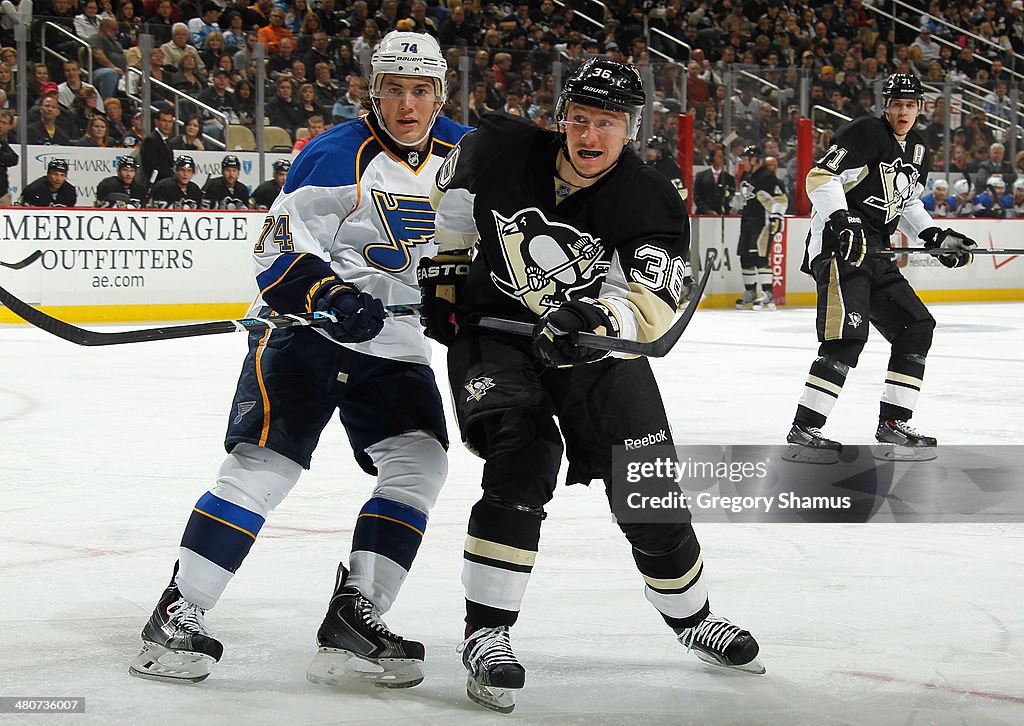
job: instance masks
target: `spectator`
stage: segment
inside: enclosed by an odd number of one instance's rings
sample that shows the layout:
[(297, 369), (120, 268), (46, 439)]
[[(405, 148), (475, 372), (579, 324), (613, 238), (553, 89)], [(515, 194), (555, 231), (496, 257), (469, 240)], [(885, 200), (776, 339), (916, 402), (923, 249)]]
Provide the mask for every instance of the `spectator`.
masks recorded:
[(206, 36), (204, 46), (200, 51), (199, 56), (202, 63), (203, 72), (207, 75), (217, 68), (220, 58), (226, 54), (226, 49), (223, 35), (219, 32), (213, 32)]
[(271, 79), (276, 80), (279, 76), (290, 73), (293, 61), (299, 57), (295, 53), (295, 42), (293, 38), (286, 37), (281, 40), (278, 47), (278, 52), (267, 60), (267, 70)]
[(245, 34), (245, 41), (244, 45), (233, 57), (234, 66), (240, 77), (247, 79), (251, 82), (255, 80), (250, 73), (251, 66), (255, 59), (255, 44), (259, 41), (255, 32), (250, 31)]
[(97, 116), (103, 116), (103, 112), (99, 106), (97, 91), (91, 87), (83, 87), (79, 91), (73, 104), (71, 116), (74, 120), (75, 138), (85, 132), (90, 121)]
[(975, 179), (975, 188), (980, 191), (986, 188), (989, 178), (997, 174), (1004, 181), (1005, 188), (1009, 188), (1018, 177), (1012, 163), (1005, 159), (1005, 148), (1002, 143), (996, 142), (990, 145), (988, 160), (979, 164)]
[(170, 41), (172, 36), (172, 28), (175, 21), (174, 17), (176, 8), (171, 0), (158, 0), (154, 15), (148, 17), (146, 21), (146, 29), (154, 38), (154, 46), (158, 47)]
[[(199, 74), (200, 62), (198, 54), (193, 48), (182, 55), (178, 73), (173, 74), (169, 81), (171, 86), (191, 96), (196, 97), (208, 86)], [(182, 108), (187, 108), (189, 113), (195, 113), (195, 107), (191, 104), (185, 104)]]
[(123, 112), (123, 108), (120, 99), (116, 98), (112, 98), (104, 100), (104, 113), (108, 122), (108, 133), (112, 140), (113, 145), (118, 146), (122, 146), (126, 135), (130, 127), (126, 122)]
[(63, 124), (58, 122), (61, 112), (57, 99), (56, 92), (45, 96), (41, 101), (39, 107), (39, 120), (28, 125), (25, 131), (25, 140), (27, 144), (46, 145), (70, 145), (71, 138)]
[[(333, 77), (335, 69), (335, 60), (334, 56), (330, 51), (328, 35), (321, 29), (319, 29), (312, 34), (310, 47), (303, 57), (303, 61), (307, 69), (312, 70), (315, 76), (317, 76), (317, 66), (322, 63), (328, 67), (328, 77)], [(332, 104), (334, 99), (332, 96), (331, 100)]]
[(65, 81), (58, 85), (58, 101), (64, 109), (70, 110), (77, 95), (80, 89), (84, 87), (92, 88), (96, 90), (94, 86), (81, 80), (82, 71), (79, 63), (75, 60), (68, 60), (63, 65)]
[(346, 93), (336, 101), (332, 109), (332, 121), (336, 124), (357, 118), (363, 115), (364, 108), (362, 101), (367, 91), (367, 85), (366, 80), (358, 76), (352, 75), (348, 77)]
[(297, 100), (299, 115), (302, 120), (301, 126), (307, 123), (310, 117), (317, 116), (324, 118), (327, 116), (327, 111), (316, 103), (316, 94), (314, 86), (309, 83), (304, 83), (299, 88)]
[(275, 85), (275, 96), (265, 104), (266, 115), (271, 125), (285, 129), (293, 136), (296, 129), (304, 123), (304, 119), (300, 112), (298, 105), (293, 99), (293, 87), (291, 81), (287, 78), (279, 78)]
[(74, 30), (78, 38), (86, 39), (98, 33), (99, 31), (100, 21), (104, 18), (100, 14), (98, 0), (87, 0), (81, 4), (82, 13), (74, 17)]
[(189, 43), (198, 49), (202, 49), (209, 35), (213, 33), (221, 34), (221, 29), (217, 22), (221, 12), (219, 6), (213, 0), (208, 0), (202, 4), (200, 16), (189, 20), (187, 25), (189, 32)]
[(109, 127), (107, 119), (101, 115), (94, 115), (86, 124), (83, 135), (73, 145), (81, 147), (106, 148), (114, 146), (108, 130)]
[(275, 55), (279, 52), (281, 40), (285, 38), (290, 38), (294, 44), (294, 37), (292, 31), (285, 26), (285, 15), (284, 11), (275, 7), (269, 14), (269, 25), (260, 28), (257, 34), (258, 40), (264, 44), (267, 50), (267, 55)]
[(333, 77), (340, 79), (344, 79), (351, 75), (362, 76), (364, 75), (363, 69), (353, 52), (352, 45), (346, 41), (342, 41), (337, 48), (337, 58)]
[(369, 68), (371, 55), (380, 42), (381, 38), (376, 22), (371, 19), (367, 19), (363, 27), (363, 31), (356, 40), (352, 43), (352, 53), (354, 57), (358, 62), (361, 69)]
[(120, 79), (124, 76), (127, 65), (123, 49), (116, 40), (118, 27), (116, 20), (108, 17), (101, 20), (99, 26), (99, 31), (87, 39), (93, 58), (93, 75), (92, 79), (100, 96), (104, 98), (115, 96)]
[(169, 109), (162, 109), (157, 112), (153, 131), (142, 140), (141, 145), (140, 163), (145, 183), (152, 185), (157, 180), (171, 176), (174, 157), (169, 145), (174, 124), (174, 113)]
[(725, 169), (725, 153), (723, 148), (716, 144), (712, 150), (710, 167), (698, 173), (694, 179), (694, 196), (695, 214), (712, 214), (721, 215), (728, 212), (730, 203), (736, 189), (735, 178)]
[(309, 141), (322, 133), (325, 129), (325, 122), (323, 116), (317, 115), (312, 115), (307, 121), (307, 127), (308, 135), (304, 137), (297, 139), (293, 147), (292, 152), (297, 153), (303, 149)]
[(239, 122), (234, 94), (228, 89), (230, 81), (230, 74), (224, 70), (218, 70), (214, 72), (211, 86), (203, 90), (197, 97), (198, 101), (224, 114), (225, 118), (224, 123), (204, 111), (203, 130), (207, 135), (219, 140), (224, 140), (223, 132), (224, 124), (235, 124)]
[(189, 152), (205, 150), (205, 146), (201, 138), (201, 132), (202, 128), (200, 123), (198, 117), (189, 117), (182, 126), (180, 134), (171, 138), (167, 145), (171, 151), (185, 151)]
[(242, 13), (234, 11), (228, 11), (223, 14), (220, 20), (225, 23), (226, 27), (222, 32), (225, 46), (225, 52), (233, 54), (245, 47), (245, 39), (247, 32), (244, 25)]
[(998, 81), (995, 86), (995, 90), (987, 94), (983, 99), (983, 107), (988, 113), (1007, 121), (1011, 119), (1013, 111), (1013, 103), (1008, 94), (1008, 83), (1005, 81)]
[(330, 66), (326, 63), (317, 63), (314, 68), (314, 79), (313, 84), (317, 103), (324, 108), (331, 108), (340, 95), (340, 86), (331, 76)]
[(176, 68), (180, 67), (181, 61), (185, 54), (191, 52), (198, 54), (198, 50), (188, 42), (189, 38), (189, 33), (187, 25), (179, 22), (173, 25), (171, 31), (171, 39), (167, 42), (160, 46), (164, 56), (165, 63)]
[(142, 18), (136, 14), (135, 4), (130, 0), (121, 0), (116, 12), (116, 19), (118, 23), (118, 34), (117, 39), (121, 46), (126, 49), (137, 46), (140, 32), (150, 32), (143, 30)]
[(10, 207), (12, 203), (8, 174), (8, 169), (18, 164), (19, 160), (18, 155), (11, 146), (13, 139), (9, 138), (14, 120), (14, 112), (4, 108), (0, 113), (0, 207)]
[(235, 97), (235, 110), (238, 117), (238, 123), (251, 128), (255, 125), (255, 98), (252, 85), (248, 80), (242, 79), (237, 84), (234, 91)]
[[(51, 158), (48, 163), (46, 175), (32, 182), (24, 189), (21, 199), (21, 206), (36, 207), (74, 207), (77, 203), (77, 192), (75, 188), (67, 179), (69, 165), (67, 160), (58, 158)], [(47, 99), (46, 103), (56, 104), (56, 99)]]

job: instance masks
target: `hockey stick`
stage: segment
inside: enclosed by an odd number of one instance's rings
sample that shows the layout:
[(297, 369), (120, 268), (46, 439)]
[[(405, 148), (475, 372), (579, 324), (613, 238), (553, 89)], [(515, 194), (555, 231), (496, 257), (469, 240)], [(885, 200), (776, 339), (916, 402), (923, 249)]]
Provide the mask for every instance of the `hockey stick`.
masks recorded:
[(0, 266), (15, 270), (23, 269), (33, 263), (40, 258), (43, 254), (41, 250), (36, 250), (23, 260), (19, 262), (13, 263), (0, 262)]
[[(39, 328), (58, 337), (81, 346), (101, 346), (175, 339), (242, 331), (254, 331), (302, 326), (318, 327), (331, 323), (339, 322), (336, 316), (322, 312), (277, 316), (269, 318), (248, 318), (104, 333), (81, 328), (53, 317), (23, 302), (1, 286), (0, 301), (15, 314)], [(419, 305), (411, 306), (398, 305), (385, 308), (390, 318), (418, 314)]]
[(962, 251), (968, 251), (973, 254), (992, 255), (1017, 255), (1024, 254), (1024, 249), (1008, 249), (1000, 248), (996, 249), (980, 248), (981, 247), (968, 250), (916, 247), (897, 248), (899, 247), (885, 250), (876, 250), (871, 253), (881, 255), (902, 254), (927, 254), (935, 256), (945, 254), (956, 253)]
[[(647, 342), (605, 336), (589, 333), (577, 333), (575, 339), (579, 344), (595, 349), (641, 355), (649, 357), (663, 357), (669, 353), (681, 337), (696, 311), (711, 274), (713, 265), (717, 258), (718, 253), (715, 248), (709, 248), (706, 252), (702, 277), (688, 305), (665, 334), (653, 341)], [(533, 323), (488, 317), (481, 317), (475, 324), (482, 328), (532, 337), (534, 328)]]

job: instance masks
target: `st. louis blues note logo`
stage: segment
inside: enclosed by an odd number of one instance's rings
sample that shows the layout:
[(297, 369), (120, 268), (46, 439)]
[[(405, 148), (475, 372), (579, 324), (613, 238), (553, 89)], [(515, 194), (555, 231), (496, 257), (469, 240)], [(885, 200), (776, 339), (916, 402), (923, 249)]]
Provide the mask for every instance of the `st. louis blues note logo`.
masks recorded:
[(376, 267), (391, 272), (401, 272), (408, 268), (412, 259), (410, 248), (416, 245), (433, 242), (435, 213), (427, 197), (411, 195), (393, 194), (375, 189), (371, 192), (373, 202), (387, 235), (387, 242), (370, 244), (364, 247), (363, 253), (365, 258)]
[(232, 423), (233, 425), (237, 425), (247, 413), (255, 407), (257, 401), (245, 401), (239, 403), (237, 406), (237, 414)]

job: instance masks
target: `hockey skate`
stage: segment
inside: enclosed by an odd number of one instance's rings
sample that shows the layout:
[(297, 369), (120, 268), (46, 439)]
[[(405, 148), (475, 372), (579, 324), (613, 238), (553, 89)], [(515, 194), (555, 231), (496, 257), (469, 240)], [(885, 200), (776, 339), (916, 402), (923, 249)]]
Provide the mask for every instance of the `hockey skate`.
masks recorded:
[(207, 678), (213, 664), (219, 661), (223, 652), (223, 646), (210, 632), (205, 625), (203, 609), (182, 597), (175, 583), (178, 567), (176, 562), (171, 581), (142, 632), (143, 647), (141, 653), (130, 665), (129, 673), (137, 677), (158, 680), (197, 683)]
[(752, 305), (752, 309), (757, 310), (768, 310), (773, 311), (777, 309), (775, 299), (772, 291), (766, 291), (762, 290), (760, 296), (756, 298)]
[(923, 436), (915, 430), (904, 420), (881, 420), (874, 436), (880, 445), (873, 448), (873, 454), (875, 458), (888, 461), (926, 461), (935, 459), (937, 455), (936, 449), (938, 441), (933, 437)]
[(834, 464), (838, 462), (842, 446), (839, 442), (825, 438), (822, 433), (820, 428), (794, 423), (787, 436), (787, 441), (790, 445), (782, 457), (786, 461), (821, 464)]
[(503, 713), (511, 713), (515, 707), (515, 691), (525, 685), (525, 669), (519, 662), (511, 648), (508, 625), (499, 627), (468, 629), (466, 638), (457, 650), (462, 653), (462, 660), (468, 671), (467, 684), (467, 695), (474, 702), (487, 708)]
[(422, 643), (405, 639), (392, 632), (383, 621), (375, 605), (368, 600), (354, 587), (346, 587), (348, 571), (341, 563), (338, 570), (336, 586), (326, 616), (317, 633), (318, 651), (307, 670), (307, 680), (313, 683), (335, 686), (349, 684), (355, 681), (369, 681), (375, 686), (385, 688), (406, 688), (415, 686), (423, 680), (424, 647)]
[(710, 613), (706, 618), (695, 626), (676, 630), (678, 640), (689, 651), (693, 651), (698, 658), (708, 664), (756, 674), (764, 674), (766, 669), (758, 658), (759, 646), (751, 634), (721, 617)]
[(757, 294), (755, 290), (749, 289), (745, 289), (741, 298), (740, 298), (735, 301), (736, 309), (741, 310), (750, 310), (754, 309), (754, 303), (757, 298)]

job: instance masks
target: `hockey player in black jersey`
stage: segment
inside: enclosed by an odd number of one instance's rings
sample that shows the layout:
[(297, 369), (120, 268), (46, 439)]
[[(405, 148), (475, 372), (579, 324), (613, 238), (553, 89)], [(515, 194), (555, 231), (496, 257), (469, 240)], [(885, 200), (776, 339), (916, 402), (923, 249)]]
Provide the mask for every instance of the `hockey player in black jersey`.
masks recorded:
[(774, 157), (764, 158), (761, 148), (751, 145), (743, 149), (740, 155), (746, 170), (739, 187), (743, 200), (737, 251), (740, 261), (744, 290), (743, 296), (735, 302), (737, 309), (775, 309), (771, 271), (768, 258), (772, 238), (782, 233), (788, 197), (783, 186), (768, 163), (772, 160), (777, 169), (777, 161)]
[[(685, 186), (679, 165), (673, 157), (671, 147), (667, 140), (662, 135), (655, 135), (647, 140), (645, 149), (646, 163), (654, 168), (669, 180), (677, 191), (681, 200), (685, 201), (688, 197), (688, 191)], [(684, 278), (683, 294), (680, 304), (688, 302), (696, 286), (689, 260), (689, 252), (688, 250), (685, 259), (686, 264)]]
[(191, 181), (195, 171), (195, 163), (192, 157), (188, 155), (180, 155), (174, 160), (173, 171), (173, 176), (161, 179), (153, 186), (151, 200), (152, 207), (162, 209), (200, 209), (202, 198), (202, 193), (198, 185)]
[(224, 157), (221, 164), (221, 178), (208, 180), (202, 191), (202, 208), (207, 209), (241, 210), (249, 208), (249, 193), (246, 185), (238, 181), (241, 165), (239, 158), (232, 153)]
[[(682, 288), (684, 256), (690, 243), (687, 215), (676, 188), (628, 148), (638, 131), (645, 98), (640, 75), (633, 66), (593, 57), (568, 78), (556, 106), (557, 132), (505, 115), (485, 115), (478, 129), (464, 138), (439, 170), (434, 193), (438, 255), (419, 264), (426, 334), (448, 344), (449, 377), (463, 441), (484, 459), (481, 497), (470, 513), (463, 568), (467, 613), (463, 660), (468, 672), (467, 692), (474, 702), (505, 713), (514, 709), (515, 691), (525, 684), (525, 670), (512, 651), (509, 629), (516, 622), (537, 552), (545, 505), (553, 496), (565, 438), (569, 484), (602, 480), (610, 492), (612, 446), (646, 436), (670, 444), (669, 422), (647, 358), (627, 359), (576, 344), (574, 334), (581, 331), (646, 340), (658, 338), (670, 326)], [(710, 612), (699, 544), (688, 520), (664, 524), (619, 522), (645, 584), (644, 593), (684, 644), (709, 663), (763, 673), (751, 634)], [(533, 338), (488, 331), (471, 325), (478, 313), (535, 323)]]
[(279, 159), (272, 164), (273, 174), (272, 178), (259, 185), (254, 191), (251, 198), (251, 206), (256, 209), (269, 209), (283, 188), (291, 162), (286, 159)]
[(25, 187), (21, 197), (21, 206), (38, 207), (74, 207), (77, 203), (77, 191), (73, 185), (66, 180), (69, 166), (67, 160), (55, 158), (48, 162), (46, 175), (37, 179)]
[(865, 344), (870, 322), (892, 345), (880, 406), (875, 439), (884, 445), (875, 454), (883, 458), (925, 460), (935, 457), (936, 439), (916, 432), (908, 423), (915, 409), (936, 321), (898, 269), (892, 256), (879, 253), (889, 248), (891, 235), (899, 228), (913, 243), (919, 239), (927, 247), (947, 250), (937, 258), (945, 267), (956, 268), (971, 264), (976, 243), (956, 230), (937, 228), (919, 197), (932, 162), (926, 142), (914, 128), (921, 108), (924, 90), (916, 76), (894, 73), (883, 85), (883, 117), (861, 117), (838, 128), (831, 146), (808, 172), (806, 189), (814, 207), (803, 268), (814, 275), (817, 286), (818, 357), (813, 361), (787, 440), (791, 445), (786, 459), (827, 463), (836, 461), (842, 444), (824, 437), (821, 430)]
[(118, 158), (116, 165), (117, 171), (116, 175), (104, 179), (97, 185), (94, 206), (101, 208), (142, 208), (147, 196), (147, 189), (144, 181), (136, 178), (138, 163), (134, 156), (125, 155)]

